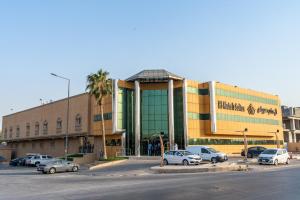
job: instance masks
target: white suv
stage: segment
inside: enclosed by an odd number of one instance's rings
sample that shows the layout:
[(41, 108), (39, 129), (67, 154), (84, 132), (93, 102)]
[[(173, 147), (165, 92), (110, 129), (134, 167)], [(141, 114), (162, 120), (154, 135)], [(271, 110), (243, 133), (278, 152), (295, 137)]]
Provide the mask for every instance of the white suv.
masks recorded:
[(40, 164), (44, 164), (54, 159), (52, 156), (44, 155), (34, 155), (36, 156), (32, 156), (28, 161), (28, 165), (34, 166), (38, 166)]
[(199, 165), (202, 160), (200, 156), (193, 154), (187, 151), (180, 150), (178, 151), (170, 151), (165, 153), (164, 156), (164, 165), (173, 164), (182, 164), (186, 166), (192, 164), (194, 164)]
[(194, 154), (199, 155), (203, 160), (210, 161), (214, 163), (227, 161), (228, 160), (228, 156), (224, 153), (219, 152), (214, 149), (210, 147), (204, 146), (191, 146), (187, 147), (187, 150)]
[(290, 160), (290, 157), (286, 149), (267, 149), (259, 155), (258, 159), (258, 163), (261, 164), (266, 164), (277, 165), (281, 163), (282, 164), (289, 164)]

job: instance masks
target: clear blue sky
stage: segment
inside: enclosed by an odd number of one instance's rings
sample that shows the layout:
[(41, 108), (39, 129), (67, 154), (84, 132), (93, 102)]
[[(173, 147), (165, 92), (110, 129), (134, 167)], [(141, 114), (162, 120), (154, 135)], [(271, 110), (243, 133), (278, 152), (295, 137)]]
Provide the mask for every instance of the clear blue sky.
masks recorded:
[(28, 1), (1, 0), (0, 5), (0, 88), (1, 95), (0, 116), (11, 113), (11, 107), (16, 111), (39, 105), (39, 98), (56, 100), (65, 97), (66, 91), (64, 82), (49, 75), (50, 71), (72, 78), (72, 94), (84, 93), (86, 75), (97, 70), (101, 67), (111, 72), (112, 77), (124, 79), (144, 69), (157, 68), (164, 68), (181, 76), (200, 81), (216, 80), (227, 83), (280, 95), (283, 103), (293, 106), (300, 106), (300, 95), (299, 91), (300, 81), (300, 1), (293, 1), (259, 0), (255, 1), (211, 0), (190, 0), (184, 1), (180, 0), (148, 1), (139, 0), (91, 1), (65, 1), (61, 0), (41, 1)]

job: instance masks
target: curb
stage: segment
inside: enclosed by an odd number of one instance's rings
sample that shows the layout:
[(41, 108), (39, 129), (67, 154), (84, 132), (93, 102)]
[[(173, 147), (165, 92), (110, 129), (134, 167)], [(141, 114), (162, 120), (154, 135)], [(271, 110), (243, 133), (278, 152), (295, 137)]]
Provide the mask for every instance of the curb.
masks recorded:
[(237, 171), (248, 171), (248, 167), (245, 165), (235, 165), (235, 166), (217, 167), (198, 168), (182, 167), (175, 168), (159, 167), (160, 166), (153, 167), (150, 169), (154, 172), (162, 174), (173, 173), (195, 173), (214, 172), (218, 172)]
[(115, 161), (99, 164), (89, 168), (90, 172), (91, 171), (104, 168), (114, 166), (118, 164), (120, 164), (128, 160), (126, 160), (127, 159), (123, 160)]

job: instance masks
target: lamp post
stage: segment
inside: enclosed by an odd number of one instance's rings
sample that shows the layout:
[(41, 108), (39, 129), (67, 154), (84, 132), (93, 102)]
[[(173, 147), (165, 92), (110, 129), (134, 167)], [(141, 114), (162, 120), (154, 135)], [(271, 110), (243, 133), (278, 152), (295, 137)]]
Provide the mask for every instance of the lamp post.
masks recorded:
[(161, 132), (159, 135), (160, 140), (161, 152), (161, 160), (160, 167), (163, 167), (164, 165), (164, 145), (163, 140), (164, 132)]
[(70, 79), (67, 78), (53, 73), (51, 73), (51, 75), (56, 77), (59, 78), (66, 80), (68, 83), (68, 91), (67, 106), (67, 123), (66, 127), (65, 142), (65, 160), (67, 160), (68, 148), (68, 142), (69, 126), (69, 116), (70, 100)]
[(276, 143), (278, 150), (280, 148), (280, 144), (278, 136), (279, 131), (280, 132), (277, 128), (276, 132), (268, 132), (270, 133), (274, 133), (276, 138)]
[(246, 132), (248, 132), (248, 128), (246, 128), (242, 131), (236, 131), (238, 132), (242, 132), (243, 133), (244, 143), (244, 150), (245, 154), (244, 156), (244, 160), (247, 164), (248, 160), (248, 155), (247, 157), (248, 151), (248, 143), (246, 135)]
[(247, 164), (248, 160), (248, 143), (246, 135), (246, 132), (248, 132), (248, 130), (246, 127), (243, 132), (244, 139), (244, 143), (245, 155), (245, 161)]

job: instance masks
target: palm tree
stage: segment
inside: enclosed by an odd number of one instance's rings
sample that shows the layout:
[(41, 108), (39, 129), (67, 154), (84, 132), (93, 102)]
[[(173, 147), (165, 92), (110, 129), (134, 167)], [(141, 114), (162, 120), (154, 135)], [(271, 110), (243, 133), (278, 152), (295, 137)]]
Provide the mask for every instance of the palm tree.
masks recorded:
[(103, 99), (108, 96), (112, 94), (112, 80), (108, 78), (109, 74), (108, 72), (101, 69), (96, 73), (94, 75), (93, 73), (87, 76), (87, 85), (86, 89), (90, 95), (94, 97), (97, 103), (100, 107), (101, 115), (102, 128), (103, 148), (103, 158), (107, 160), (106, 144), (106, 140), (105, 127), (103, 109)]

